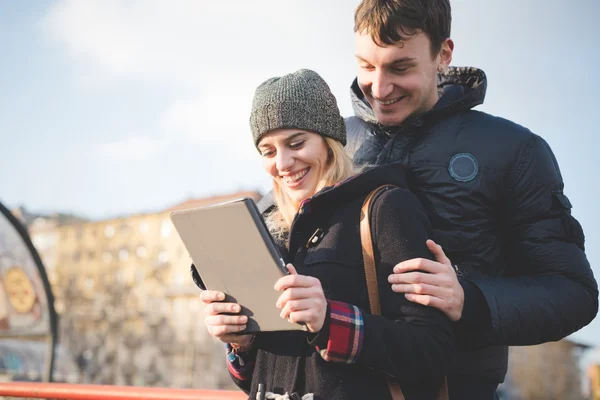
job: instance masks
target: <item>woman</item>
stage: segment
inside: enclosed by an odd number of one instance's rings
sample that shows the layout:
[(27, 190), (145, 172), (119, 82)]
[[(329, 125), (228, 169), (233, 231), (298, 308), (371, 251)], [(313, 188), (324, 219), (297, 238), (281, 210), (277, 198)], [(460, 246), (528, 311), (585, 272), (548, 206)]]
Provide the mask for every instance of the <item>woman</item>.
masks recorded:
[[(250, 121), (254, 141), (264, 161), (265, 170), (273, 177), (273, 191), (277, 209), (265, 218), (272, 235), (287, 249), (290, 274), (274, 282), (274, 289), (281, 292), (277, 305), (283, 318), (306, 325), (308, 332), (265, 332), (255, 335), (237, 335), (245, 327), (247, 317), (236, 315), (240, 310), (240, 305), (220, 302), (225, 296), (217, 291), (204, 291), (200, 296), (206, 304), (206, 322), (210, 334), (227, 343), (227, 362), (234, 382), (254, 399), (267, 392), (267, 398), (362, 399), (391, 399), (385, 377), (390, 377), (399, 382), (406, 399), (435, 399), (453, 351), (453, 340), (449, 320), (438, 310), (409, 302), (404, 295), (393, 292), (387, 280), (395, 264), (409, 258), (432, 258), (425, 244), (433, 231), (424, 212), (415, 197), (407, 190), (403, 170), (397, 165), (378, 167), (357, 174), (343, 148), (346, 142), (344, 122), (327, 84), (313, 71), (302, 70), (279, 78), (269, 79), (258, 87), (255, 94)], [(376, 262), (382, 316), (368, 314), (369, 302), (362, 257), (359, 224), (362, 203), (371, 191), (384, 184), (396, 185), (374, 199), (370, 221)]]

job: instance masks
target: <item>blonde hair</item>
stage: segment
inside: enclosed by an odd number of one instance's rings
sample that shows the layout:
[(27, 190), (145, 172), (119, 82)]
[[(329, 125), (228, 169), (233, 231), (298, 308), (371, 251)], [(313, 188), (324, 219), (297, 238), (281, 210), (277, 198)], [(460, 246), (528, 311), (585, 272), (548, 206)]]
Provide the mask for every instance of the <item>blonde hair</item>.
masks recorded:
[[(342, 144), (338, 141), (329, 137), (322, 136), (328, 149), (329, 155), (327, 162), (327, 166), (316, 188), (315, 193), (326, 187), (334, 185), (358, 173), (358, 169), (354, 167), (352, 160), (346, 153)], [(300, 203), (291, 198), (281, 186), (278, 180), (274, 179), (273, 182), (274, 185), (272, 193), (275, 202), (276, 208), (266, 216), (265, 221), (272, 235), (279, 239), (283, 239), (287, 236), (292, 222), (300, 206)]]

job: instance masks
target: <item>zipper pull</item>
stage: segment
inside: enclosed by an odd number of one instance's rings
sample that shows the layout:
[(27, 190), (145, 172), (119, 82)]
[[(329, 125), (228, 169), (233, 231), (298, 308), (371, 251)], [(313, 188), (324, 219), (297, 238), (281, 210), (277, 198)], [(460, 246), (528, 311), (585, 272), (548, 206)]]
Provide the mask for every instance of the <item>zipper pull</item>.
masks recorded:
[(456, 275), (460, 277), (464, 275), (463, 274), (462, 270), (460, 270), (457, 264), (454, 264), (453, 268), (454, 268)]

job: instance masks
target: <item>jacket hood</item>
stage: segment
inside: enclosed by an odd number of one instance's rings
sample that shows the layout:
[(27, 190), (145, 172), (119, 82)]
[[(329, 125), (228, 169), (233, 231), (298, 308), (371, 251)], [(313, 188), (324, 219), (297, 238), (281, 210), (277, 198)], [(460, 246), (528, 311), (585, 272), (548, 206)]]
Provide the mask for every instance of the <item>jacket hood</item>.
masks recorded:
[[(487, 85), (487, 79), (484, 71), (471, 67), (451, 67), (444, 73), (438, 75), (438, 90), (440, 97), (433, 109), (422, 115), (409, 117), (402, 125), (409, 124), (416, 120), (427, 120), (434, 119), (463, 110), (470, 109), (484, 102)], [(351, 99), (355, 116), (366, 122), (379, 125), (374, 112), (365, 97), (358, 84), (356, 78), (351, 85)]]

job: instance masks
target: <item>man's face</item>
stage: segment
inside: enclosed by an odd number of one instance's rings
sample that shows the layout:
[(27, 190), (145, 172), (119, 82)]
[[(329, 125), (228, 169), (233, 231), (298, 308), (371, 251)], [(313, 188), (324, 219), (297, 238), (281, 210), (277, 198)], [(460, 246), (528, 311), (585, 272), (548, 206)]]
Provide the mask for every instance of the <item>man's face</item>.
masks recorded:
[(378, 46), (367, 32), (357, 33), (355, 34), (356, 42), (356, 55), (359, 67), (358, 74), (358, 83), (366, 98), (380, 123), (385, 126), (392, 126), (399, 125), (409, 116), (423, 113), (433, 108), (438, 99), (437, 88), (437, 71), (440, 66), (445, 68), (450, 61), (439, 61), (443, 58), (438, 55), (432, 57), (429, 38), (422, 32), (417, 33), (396, 44), (383, 47)]

